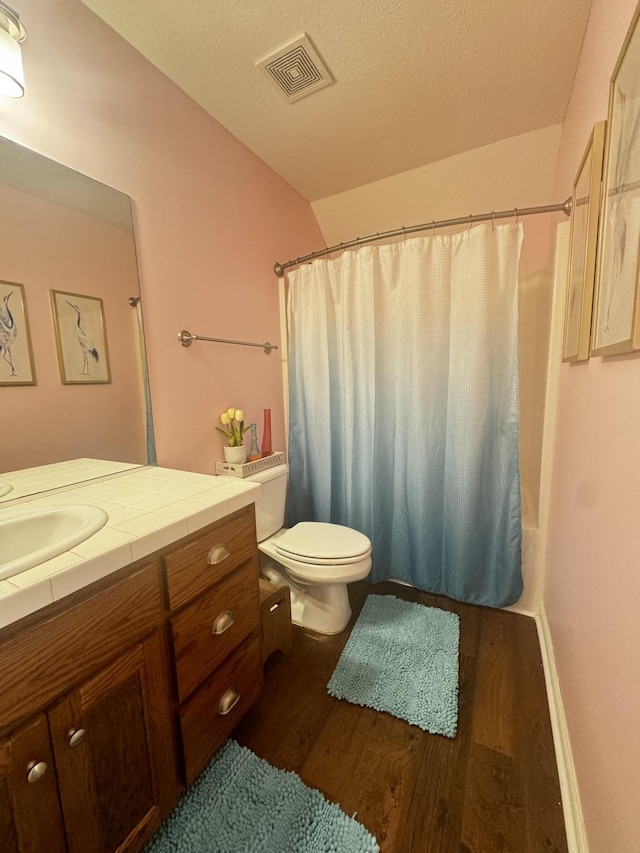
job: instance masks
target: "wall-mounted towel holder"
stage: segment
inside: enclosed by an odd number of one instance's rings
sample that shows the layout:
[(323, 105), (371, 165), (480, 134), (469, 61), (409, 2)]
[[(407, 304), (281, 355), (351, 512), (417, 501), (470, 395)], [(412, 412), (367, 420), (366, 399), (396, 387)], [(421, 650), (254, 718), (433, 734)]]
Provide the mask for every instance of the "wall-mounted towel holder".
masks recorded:
[(178, 334), (178, 338), (184, 347), (189, 347), (195, 341), (204, 341), (238, 345), (262, 348), (266, 354), (270, 354), (272, 350), (277, 350), (278, 346), (269, 342), (259, 343), (199, 336), (192, 334), (188, 331), (183, 329)]

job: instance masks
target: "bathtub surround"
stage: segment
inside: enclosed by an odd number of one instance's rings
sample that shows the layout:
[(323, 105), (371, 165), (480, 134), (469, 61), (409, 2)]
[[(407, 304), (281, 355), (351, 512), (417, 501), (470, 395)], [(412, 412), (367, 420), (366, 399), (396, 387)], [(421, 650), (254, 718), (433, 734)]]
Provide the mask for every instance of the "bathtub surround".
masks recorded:
[(330, 696), (391, 714), (433, 734), (441, 734), (451, 738), (456, 736), (458, 713), (458, 657), (460, 628), (457, 614), (401, 600), (393, 596), (369, 595), (327, 686)]
[(458, 600), (494, 606), (513, 605), (521, 596), (521, 517), (518, 458), (517, 278), (523, 226), (486, 224), (451, 236), (419, 237), (389, 246), (367, 246), (330, 260), (320, 259), (289, 273), (289, 322), (290, 406), (288, 526), (307, 519), (342, 524), (363, 532), (372, 540), (373, 581), (394, 578), (424, 590), (446, 594)]
[(178, 849), (183, 853), (227, 853), (252, 850), (256, 853), (320, 853), (324, 851), (348, 851), (352, 853), (379, 853), (379, 847), (374, 837), (358, 822), (344, 813), (338, 806), (327, 801), (319, 791), (307, 787), (296, 773), (276, 768), (230, 738), (214, 758), (146, 848), (145, 853), (172, 853)]

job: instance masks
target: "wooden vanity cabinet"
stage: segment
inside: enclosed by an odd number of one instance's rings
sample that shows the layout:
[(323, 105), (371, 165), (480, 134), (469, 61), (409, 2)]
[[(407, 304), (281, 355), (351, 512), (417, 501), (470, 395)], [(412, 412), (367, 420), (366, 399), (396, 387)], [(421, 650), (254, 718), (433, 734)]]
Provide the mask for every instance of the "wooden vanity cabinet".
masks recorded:
[(0, 728), (7, 733), (0, 740), (0, 850), (21, 853), (47, 853), (67, 850), (77, 853), (138, 851), (177, 801), (178, 791), (175, 750), (174, 745), (171, 690), (166, 649), (160, 572), (156, 562), (133, 570), (93, 594), (76, 596), (66, 609), (54, 605), (52, 614), (0, 634), (0, 655), (4, 664), (0, 679)]
[(0, 853), (133, 853), (140, 850), (178, 801), (182, 780), (189, 785), (203, 769), (260, 692), (262, 685), (258, 567), (254, 511), (252, 504), (164, 550), (0, 631)]

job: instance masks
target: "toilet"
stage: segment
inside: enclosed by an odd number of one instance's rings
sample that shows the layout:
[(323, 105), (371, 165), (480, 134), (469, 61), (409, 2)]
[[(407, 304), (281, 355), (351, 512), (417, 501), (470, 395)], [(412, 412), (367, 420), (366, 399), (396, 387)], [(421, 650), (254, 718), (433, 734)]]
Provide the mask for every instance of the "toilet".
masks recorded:
[(320, 522), (301, 522), (289, 529), (283, 528), (288, 472), (288, 466), (284, 464), (264, 470), (244, 479), (261, 484), (261, 494), (255, 505), (258, 546), (261, 553), (261, 575), (277, 586), (287, 585), (291, 591), (291, 610), (293, 623), (321, 634), (336, 634), (344, 630), (352, 614), (346, 584), (366, 578), (371, 568), (371, 542), (364, 534), (342, 525)]

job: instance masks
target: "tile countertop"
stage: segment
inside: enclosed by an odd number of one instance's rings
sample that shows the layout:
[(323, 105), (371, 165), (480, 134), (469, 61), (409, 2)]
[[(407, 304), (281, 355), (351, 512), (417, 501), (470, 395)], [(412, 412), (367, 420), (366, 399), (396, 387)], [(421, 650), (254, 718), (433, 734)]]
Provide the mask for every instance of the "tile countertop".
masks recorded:
[(18, 505), (48, 507), (69, 504), (89, 504), (103, 508), (110, 515), (105, 527), (74, 548), (33, 568), (0, 582), (0, 628), (18, 620), (159, 549), (167, 546), (255, 501), (261, 486), (236, 478), (206, 475), (156, 467), (139, 467), (131, 471), (93, 482), (80, 484), (67, 489), (38, 495), (19, 501)]

